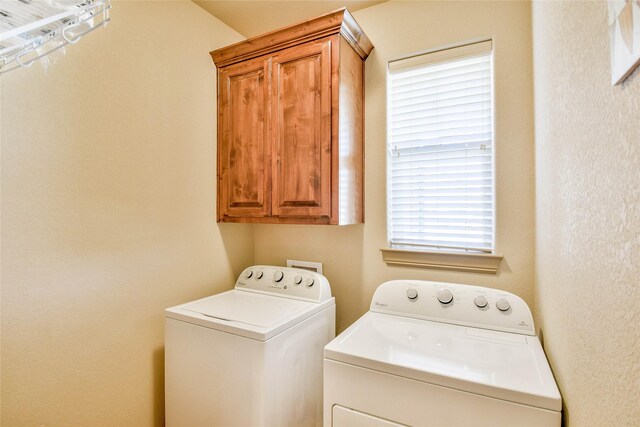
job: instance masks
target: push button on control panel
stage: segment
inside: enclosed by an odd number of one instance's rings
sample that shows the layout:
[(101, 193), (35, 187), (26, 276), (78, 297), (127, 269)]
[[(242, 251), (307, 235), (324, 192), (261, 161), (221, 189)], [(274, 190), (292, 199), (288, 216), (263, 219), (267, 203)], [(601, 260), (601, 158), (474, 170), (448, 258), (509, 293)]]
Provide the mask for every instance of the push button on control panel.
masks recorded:
[(452, 302), (453, 300), (453, 296), (452, 292), (448, 289), (445, 288), (441, 289), (437, 292), (437, 298), (440, 303), (444, 304), (448, 304)]
[(508, 301), (506, 299), (502, 298), (496, 302), (496, 306), (500, 311), (505, 312), (509, 310), (510, 309), (510, 305)]
[(479, 308), (485, 308), (488, 304), (487, 298), (481, 295), (479, 296), (477, 296), (474, 300), (475, 305)]

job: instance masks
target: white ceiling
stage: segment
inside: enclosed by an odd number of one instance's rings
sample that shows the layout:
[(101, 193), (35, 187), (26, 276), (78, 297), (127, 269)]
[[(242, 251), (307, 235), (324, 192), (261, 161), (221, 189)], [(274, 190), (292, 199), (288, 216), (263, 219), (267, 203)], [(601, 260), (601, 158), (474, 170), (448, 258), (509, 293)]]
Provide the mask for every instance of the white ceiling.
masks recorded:
[(212, 1), (192, 0), (198, 5), (246, 37), (251, 37), (318, 16), (345, 6), (352, 12), (386, 1), (384, 0), (353, 0), (349, 1), (315, 0), (282, 1), (270, 0), (238, 0)]

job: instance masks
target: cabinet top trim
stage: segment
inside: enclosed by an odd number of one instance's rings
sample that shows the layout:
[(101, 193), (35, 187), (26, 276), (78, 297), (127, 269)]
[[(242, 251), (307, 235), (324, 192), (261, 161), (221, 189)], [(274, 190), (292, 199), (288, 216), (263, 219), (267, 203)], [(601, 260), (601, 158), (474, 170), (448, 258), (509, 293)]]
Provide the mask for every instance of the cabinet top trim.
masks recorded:
[(373, 47), (371, 42), (348, 10), (345, 7), (315, 18), (242, 41), (210, 52), (216, 66), (220, 68), (229, 65), (267, 54), (308, 41), (335, 34), (340, 33), (359, 55), (362, 59), (366, 59)]

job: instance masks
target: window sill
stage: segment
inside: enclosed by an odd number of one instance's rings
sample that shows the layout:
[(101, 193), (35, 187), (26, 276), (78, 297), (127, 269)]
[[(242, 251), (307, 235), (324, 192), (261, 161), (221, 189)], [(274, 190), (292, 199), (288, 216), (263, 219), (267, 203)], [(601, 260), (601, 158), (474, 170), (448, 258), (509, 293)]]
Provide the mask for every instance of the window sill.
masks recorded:
[(389, 265), (413, 267), (438, 269), (490, 274), (496, 274), (503, 259), (502, 255), (478, 253), (465, 253), (430, 251), (422, 251), (385, 248), (381, 250), (385, 262)]

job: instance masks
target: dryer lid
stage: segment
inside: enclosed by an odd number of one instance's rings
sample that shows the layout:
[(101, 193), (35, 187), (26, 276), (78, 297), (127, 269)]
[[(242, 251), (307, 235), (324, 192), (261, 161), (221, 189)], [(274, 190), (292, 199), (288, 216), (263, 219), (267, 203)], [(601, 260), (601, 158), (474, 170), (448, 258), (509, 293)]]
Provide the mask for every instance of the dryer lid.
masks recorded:
[(334, 303), (333, 298), (321, 304), (293, 299), (240, 290), (232, 290), (167, 309), (165, 313), (167, 317), (234, 334), (258, 340), (265, 341), (291, 327)]
[(387, 314), (369, 312), (325, 347), (325, 358), (450, 388), (555, 411), (561, 411), (561, 398), (538, 338), (520, 334), (494, 331)]

